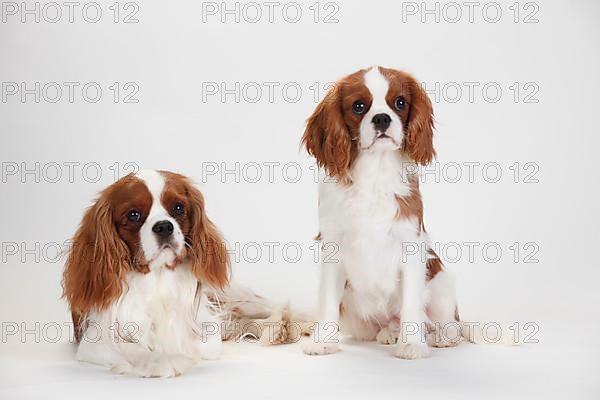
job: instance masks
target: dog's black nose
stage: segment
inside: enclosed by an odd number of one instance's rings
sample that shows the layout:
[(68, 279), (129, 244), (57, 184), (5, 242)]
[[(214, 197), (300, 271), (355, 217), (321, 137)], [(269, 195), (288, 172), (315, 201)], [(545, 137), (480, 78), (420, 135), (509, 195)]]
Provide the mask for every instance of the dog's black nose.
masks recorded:
[(174, 228), (173, 224), (169, 221), (163, 220), (165, 221), (160, 221), (154, 224), (153, 228), (152, 226), (152, 231), (158, 236), (162, 238), (165, 238), (169, 236), (173, 233)]
[(389, 126), (391, 122), (391, 118), (388, 114), (384, 113), (379, 113), (381, 114), (376, 114), (372, 119), (372, 123), (373, 123), (376, 130), (382, 133), (386, 131)]

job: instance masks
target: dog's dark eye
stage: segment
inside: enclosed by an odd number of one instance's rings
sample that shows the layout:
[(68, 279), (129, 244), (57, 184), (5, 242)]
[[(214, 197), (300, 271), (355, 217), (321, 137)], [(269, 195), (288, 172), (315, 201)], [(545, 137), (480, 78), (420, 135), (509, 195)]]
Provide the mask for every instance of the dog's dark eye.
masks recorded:
[(355, 101), (352, 106), (352, 110), (355, 114), (359, 115), (364, 113), (366, 109), (366, 106), (364, 102), (360, 101)]
[(142, 218), (142, 213), (137, 210), (132, 210), (127, 213), (127, 219), (132, 222), (140, 222)]
[(404, 97), (402, 96), (400, 96), (396, 98), (394, 104), (395, 109), (399, 111), (404, 110), (406, 106), (406, 101)]
[(181, 203), (176, 203), (173, 208), (173, 214), (177, 216), (181, 215), (184, 213), (185, 209), (183, 204)]

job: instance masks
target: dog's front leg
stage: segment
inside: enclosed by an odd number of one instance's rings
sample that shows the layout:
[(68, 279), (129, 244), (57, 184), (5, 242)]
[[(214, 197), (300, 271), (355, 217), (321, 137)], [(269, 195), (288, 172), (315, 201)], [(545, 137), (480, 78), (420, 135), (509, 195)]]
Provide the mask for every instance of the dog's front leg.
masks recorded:
[(222, 322), (218, 315), (210, 307), (209, 302), (205, 293), (201, 293), (200, 298), (199, 305), (197, 309), (195, 318), (196, 328), (192, 339), (196, 347), (197, 353), (200, 358), (206, 360), (215, 360), (219, 358), (222, 352)]
[[(338, 328), (338, 324), (340, 312), (340, 304), (343, 294), (346, 281), (345, 275), (339, 262), (328, 262), (322, 261), (319, 297), (319, 309), (318, 318), (313, 333), (309, 339), (304, 342), (303, 349), (306, 354), (313, 355), (320, 355), (331, 354), (337, 352), (339, 347)], [(324, 256), (324, 261), (332, 258)]]
[(401, 284), (402, 286), (402, 302), (400, 316), (400, 333), (395, 351), (395, 356), (405, 359), (415, 359), (429, 356), (429, 349), (425, 339), (425, 307), (424, 300), (426, 273), (425, 261), (421, 259), (420, 254), (403, 254), (404, 261)]

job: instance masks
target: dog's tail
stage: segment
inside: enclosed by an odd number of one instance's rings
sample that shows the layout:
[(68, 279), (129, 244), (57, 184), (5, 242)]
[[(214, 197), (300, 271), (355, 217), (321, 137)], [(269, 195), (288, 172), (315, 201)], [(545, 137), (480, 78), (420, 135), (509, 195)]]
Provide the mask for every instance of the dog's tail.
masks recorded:
[(462, 337), (466, 340), (472, 343), (489, 345), (512, 346), (517, 346), (521, 344), (518, 333), (512, 327), (494, 322), (490, 322), (484, 323), (459, 321)]
[(297, 341), (303, 336), (310, 335), (313, 322), (307, 315), (290, 308), (289, 304), (279, 305), (257, 294), (245, 287), (232, 283), (222, 291), (209, 293), (208, 297), (212, 305), (221, 315), (223, 321), (222, 336), (223, 340), (237, 340), (249, 337), (256, 339), (263, 345), (292, 343)]

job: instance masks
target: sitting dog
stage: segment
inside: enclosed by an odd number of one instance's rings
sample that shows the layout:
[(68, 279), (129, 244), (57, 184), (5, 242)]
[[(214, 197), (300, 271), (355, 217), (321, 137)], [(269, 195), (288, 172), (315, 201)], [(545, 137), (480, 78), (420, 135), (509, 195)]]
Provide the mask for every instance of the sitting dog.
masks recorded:
[[(320, 237), (324, 244), (317, 324), (312, 340), (306, 342), (304, 352), (312, 355), (329, 354), (338, 351), (338, 329), (360, 340), (377, 340), (382, 343), (396, 343), (395, 355), (406, 360), (429, 356), (425, 323), (435, 326), (457, 325), (459, 320), (453, 282), (430, 245), (423, 221), (423, 205), (419, 188), (419, 165), (426, 165), (434, 158), (433, 137), (434, 122), (431, 102), (420, 84), (408, 73), (375, 66), (352, 74), (338, 81), (329, 91), (308, 120), (302, 143), (315, 158), (322, 172), (319, 187), (319, 211)], [(435, 335), (431, 344), (440, 347), (454, 346), (461, 340), (460, 327), (456, 326), (456, 335)]]

